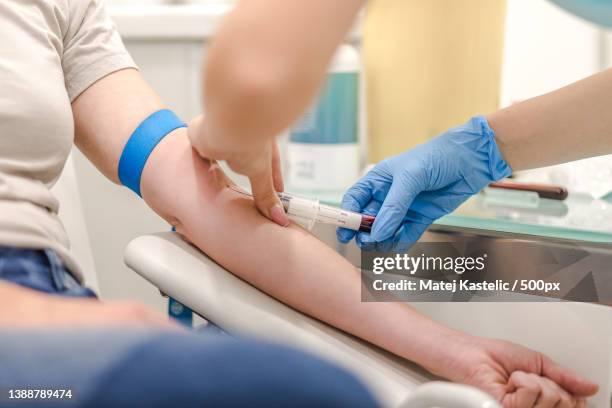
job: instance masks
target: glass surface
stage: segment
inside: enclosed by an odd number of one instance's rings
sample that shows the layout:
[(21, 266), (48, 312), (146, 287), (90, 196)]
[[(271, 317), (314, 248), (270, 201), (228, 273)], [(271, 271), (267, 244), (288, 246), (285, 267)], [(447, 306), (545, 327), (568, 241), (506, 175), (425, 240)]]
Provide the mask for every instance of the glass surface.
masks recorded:
[[(586, 195), (572, 194), (564, 201), (545, 199), (519, 192), (505, 192), (501, 197), (489, 189), (475, 196), (466, 202), (454, 212), (436, 221), (434, 228), (441, 229), (445, 227), (467, 229), (485, 232), (515, 234), (576, 241), (584, 241), (596, 243), (612, 243), (612, 200), (594, 199)], [(317, 198), (326, 204), (340, 206), (342, 193), (304, 192), (300, 195)]]

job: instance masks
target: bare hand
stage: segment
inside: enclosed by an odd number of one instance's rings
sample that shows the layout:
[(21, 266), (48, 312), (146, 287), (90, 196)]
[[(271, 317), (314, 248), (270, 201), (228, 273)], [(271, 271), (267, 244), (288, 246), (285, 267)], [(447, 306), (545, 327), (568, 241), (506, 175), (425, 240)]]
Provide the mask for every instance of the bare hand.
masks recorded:
[(103, 302), (93, 299), (79, 299), (59, 297), (38, 292), (15, 285), (0, 282), (0, 296), (5, 300), (10, 300), (11, 310), (0, 311), (0, 328), (23, 329), (51, 328), (86, 327), (120, 327), (169, 329), (174, 330), (181, 329), (179, 325), (171, 321), (166, 317), (136, 302)]
[(248, 177), (256, 206), (261, 213), (281, 226), (289, 225), (289, 220), (276, 193), (284, 190), (279, 151), (276, 140), (263, 141), (255, 141), (238, 145), (228, 140), (219, 141), (207, 133), (201, 115), (189, 123), (188, 133), (192, 144), (202, 158), (214, 160), (225, 161), (233, 171)]
[(458, 355), (456, 367), (451, 367), (452, 370), (462, 371), (461, 375), (451, 378), (454, 381), (476, 386), (494, 396), (506, 408), (570, 408), (586, 406), (586, 398), (595, 394), (599, 388), (596, 384), (583, 378), (560, 366), (542, 354), (510, 342), (486, 339), (478, 339), (474, 345), (462, 355)]

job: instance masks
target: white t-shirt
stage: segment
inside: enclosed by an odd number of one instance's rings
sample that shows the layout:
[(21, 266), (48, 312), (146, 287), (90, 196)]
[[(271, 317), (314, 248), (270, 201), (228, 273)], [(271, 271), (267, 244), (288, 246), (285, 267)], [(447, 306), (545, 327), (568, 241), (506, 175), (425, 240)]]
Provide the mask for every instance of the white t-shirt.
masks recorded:
[(59, 203), (49, 190), (58, 179), (69, 154), (74, 140), (74, 123), (70, 103), (97, 80), (115, 71), (136, 66), (125, 49), (115, 27), (106, 14), (102, 0), (1, 0), (0, 5), (0, 246), (11, 246), (29, 248), (49, 248), (56, 251), (70, 270), (80, 279), (79, 267), (70, 254), (68, 237), (57, 215)]

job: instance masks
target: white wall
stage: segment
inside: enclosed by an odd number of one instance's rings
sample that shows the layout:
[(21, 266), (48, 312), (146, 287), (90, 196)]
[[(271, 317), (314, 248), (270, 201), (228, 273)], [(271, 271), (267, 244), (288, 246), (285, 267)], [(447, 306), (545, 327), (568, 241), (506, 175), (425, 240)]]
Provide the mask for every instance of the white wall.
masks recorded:
[(81, 199), (79, 184), (76, 175), (73, 153), (69, 158), (63, 170), (60, 178), (54, 186), (52, 192), (56, 196), (60, 203), (59, 216), (71, 241), (71, 251), (82, 270), (86, 282), (91, 289), (98, 291), (99, 287), (88, 229), (88, 222), (84, 215)]
[(595, 73), (599, 70), (600, 57), (599, 40), (600, 31), (593, 25), (569, 14), (545, 0), (509, 0), (502, 88), (502, 106), (548, 92)]
[[(575, 17), (545, 0), (509, 0), (507, 33), (502, 91), (502, 105), (506, 105), (546, 93), (591, 75), (610, 65), (612, 52), (612, 35), (601, 30), (594, 25), (579, 18)], [(610, 192), (610, 177), (612, 177), (612, 156), (605, 156), (522, 173), (521, 178), (534, 181), (564, 185), (572, 191), (600, 197)]]

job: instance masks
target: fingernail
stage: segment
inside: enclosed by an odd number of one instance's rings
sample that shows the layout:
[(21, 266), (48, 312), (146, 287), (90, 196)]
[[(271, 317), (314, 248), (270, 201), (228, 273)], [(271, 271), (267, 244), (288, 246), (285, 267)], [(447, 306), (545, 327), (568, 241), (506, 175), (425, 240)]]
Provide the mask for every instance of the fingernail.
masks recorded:
[(270, 215), (272, 220), (278, 224), (285, 227), (289, 225), (289, 219), (283, 208), (279, 205), (275, 205), (270, 211)]

